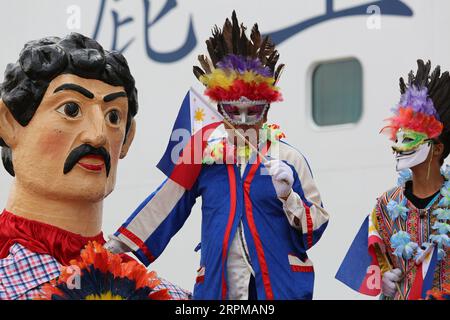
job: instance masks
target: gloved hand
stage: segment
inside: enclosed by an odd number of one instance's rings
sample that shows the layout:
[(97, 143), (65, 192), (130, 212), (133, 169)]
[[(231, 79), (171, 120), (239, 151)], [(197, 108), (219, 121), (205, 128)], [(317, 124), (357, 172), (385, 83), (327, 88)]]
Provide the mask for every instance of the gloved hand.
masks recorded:
[(116, 254), (124, 253), (132, 251), (126, 244), (116, 239), (112, 238), (109, 238), (111, 239), (104, 244), (104, 248), (111, 252), (111, 253)]
[(400, 269), (397, 268), (390, 271), (388, 271), (383, 274), (382, 281), (382, 292), (385, 296), (390, 297), (394, 297), (397, 291), (396, 283), (397, 283), (401, 280), (402, 272)]
[(272, 181), (278, 198), (286, 199), (291, 193), (294, 180), (292, 169), (284, 162), (280, 160), (272, 160), (265, 163), (266, 168), (267, 168), (269, 173), (272, 177)]

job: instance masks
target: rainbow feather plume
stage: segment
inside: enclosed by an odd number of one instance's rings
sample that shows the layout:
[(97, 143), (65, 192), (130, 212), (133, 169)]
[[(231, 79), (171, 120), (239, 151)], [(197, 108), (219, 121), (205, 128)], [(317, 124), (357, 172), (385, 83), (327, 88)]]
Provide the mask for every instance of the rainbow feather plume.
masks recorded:
[(395, 141), (397, 132), (400, 128), (410, 130), (426, 134), (430, 139), (438, 137), (441, 133), (443, 129), (443, 125), (440, 121), (437, 113), (432, 101), (428, 95), (428, 89), (425, 87), (420, 87), (412, 86), (406, 89), (405, 93), (401, 96), (400, 101), (396, 108), (394, 108), (394, 116), (386, 120), (389, 121), (389, 125), (381, 130), (390, 129), (390, 138)]
[(242, 74), (246, 72), (251, 71), (256, 74), (258, 74), (264, 77), (271, 78), (273, 76), (270, 70), (267, 66), (263, 66), (260, 60), (256, 58), (246, 57), (238, 55), (233, 54), (229, 54), (222, 60), (217, 63), (217, 68), (225, 70), (234, 70)]
[(209, 73), (202, 75), (199, 79), (206, 87), (205, 94), (210, 97), (213, 101), (234, 101), (244, 96), (253, 101), (263, 100), (269, 103), (283, 100), (278, 88), (274, 84), (275, 80), (268, 67), (263, 66), (259, 60), (231, 54), (225, 57), (222, 61), (218, 62), (217, 67)]

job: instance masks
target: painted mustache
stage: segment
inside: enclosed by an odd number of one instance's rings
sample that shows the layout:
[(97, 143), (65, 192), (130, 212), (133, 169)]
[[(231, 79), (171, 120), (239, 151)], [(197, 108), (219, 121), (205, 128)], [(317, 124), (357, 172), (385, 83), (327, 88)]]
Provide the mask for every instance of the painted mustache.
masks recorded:
[(103, 147), (97, 148), (87, 144), (84, 144), (71, 151), (65, 162), (64, 167), (64, 174), (68, 174), (79, 161), (81, 159), (86, 156), (93, 155), (101, 156), (105, 163), (106, 175), (109, 176), (110, 168), (110, 156), (107, 150)]

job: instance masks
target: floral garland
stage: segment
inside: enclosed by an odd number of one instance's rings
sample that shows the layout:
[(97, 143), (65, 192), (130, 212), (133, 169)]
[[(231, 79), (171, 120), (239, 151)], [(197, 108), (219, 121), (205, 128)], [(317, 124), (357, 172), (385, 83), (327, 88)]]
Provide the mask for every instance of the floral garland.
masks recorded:
[(262, 131), (263, 129), (263, 138), (265, 135), (269, 141), (274, 142), (278, 141), (286, 137), (284, 133), (281, 130), (279, 125), (275, 124), (270, 124), (264, 123), (261, 129)]
[[(450, 240), (449, 236), (450, 230), (450, 182), (448, 179), (450, 176), (450, 166), (446, 165), (445, 169), (441, 167), (441, 172), (447, 181), (444, 184), (440, 191), (442, 197), (438, 204), (439, 208), (435, 209), (432, 213), (438, 219), (431, 228), (438, 233), (430, 235), (431, 242), (426, 242), (419, 246), (418, 243), (411, 241), (411, 237), (408, 232), (401, 230), (391, 236), (391, 245), (394, 255), (409, 260), (414, 257), (416, 263), (427, 253), (430, 246), (437, 245), (438, 251), (438, 261), (442, 260), (446, 254), (444, 248), (450, 246)], [(409, 211), (406, 205), (408, 199), (404, 198), (400, 203), (391, 199), (387, 205), (387, 210), (390, 217), (393, 221), (399, 218), (406, 221)], [(398, 182), (399, 186), (404, 185), (405, 182), (411, 179), (411, 171), (407, 169), (399, 173)]]
[[(225, 142), (227, 138), (221, 137), (223, 138), (215, 139), (208, 144), (204, 151), (202, 163), (205, 164), (221, 163), (221, 161), (224, 161), (224, 151), (226, 147), (226, 155), (234, 155), (235, 152), (237, 156), (235, 157), (249, 159), (253, 151), (248, 145), (243, 146), (236, 149), (232, 146), (228, 146)], [(284, 133), (281, 130), (279, 125), (275, 124), (270, 124), (264, 123), (260, 130), (260, 135), (261, 139), (274, 143), (286, 137)]]

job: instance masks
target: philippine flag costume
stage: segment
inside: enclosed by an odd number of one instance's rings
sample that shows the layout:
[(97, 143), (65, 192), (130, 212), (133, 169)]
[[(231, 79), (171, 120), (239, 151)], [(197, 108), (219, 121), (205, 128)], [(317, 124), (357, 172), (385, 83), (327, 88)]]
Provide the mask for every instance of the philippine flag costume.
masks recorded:
[[(265, 121), (270, 104), (281, 100), (281, 94), (276, 84), (283, 65), (276, 66), (279, 55), (268, 37), (262, 38), (255, 23), (249, 39), (246, 34), (244, 26), (239, 24), (233, 11), (232, 21), (227, 19), (222, 30), (214, 28), (212, 37), (206, 40), (209, 56), (199, 55), (202, 68), (194, 66), (194, 74), (206, 86), (205, 95), (218, 105), (218, 113), (223, 116), (220, 127), (214, 125), (213, 131), (205, 138), (207, 142), (202, 150), (201, 169), (187, 180), (173, 179), (173, 166), (158, 164), (169, 178), (138, 207), (114, 235), (108, 244), (108, 248), (127, 247), (146, 265), (152, 263), (161, 253), (189, 216), (197, 198), (202, 197), (202, 206), (201, 257), (194, 289), (194, 299), (312, 299), (314, 280), (313, 265), (306, 252), (318, 242), (327, 225), (329, 215), (324, 209), (305, 156), (282, 140), (284, 136), (277, 125), (268, 125)], [(257, 143), (258, 152), (247, 145), (239, 148), (223, 133), (232, 126), (241, 127), (259, 127), (260, 133)]]

